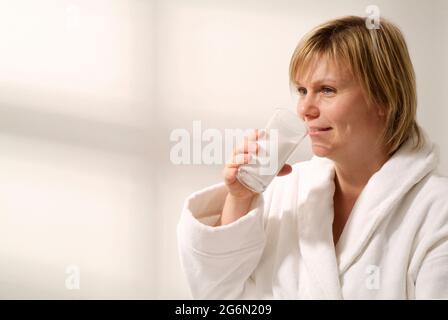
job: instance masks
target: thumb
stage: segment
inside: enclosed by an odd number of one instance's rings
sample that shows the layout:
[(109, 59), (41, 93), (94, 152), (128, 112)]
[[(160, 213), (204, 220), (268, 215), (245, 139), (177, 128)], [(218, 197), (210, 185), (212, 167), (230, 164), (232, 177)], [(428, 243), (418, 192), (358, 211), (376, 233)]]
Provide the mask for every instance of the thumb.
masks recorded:
[(292, 172), (292, 168), (289, 164), (285, 164), (282, 168), (277, 175), (278, 176), (282, 176), (287, 175)]

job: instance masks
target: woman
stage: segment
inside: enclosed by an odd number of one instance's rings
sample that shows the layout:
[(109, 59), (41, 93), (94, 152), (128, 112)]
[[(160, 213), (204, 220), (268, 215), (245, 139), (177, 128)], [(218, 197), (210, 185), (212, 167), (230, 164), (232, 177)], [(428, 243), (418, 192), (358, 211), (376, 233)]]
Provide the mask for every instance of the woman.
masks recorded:
[(181, 259), (194, 298), (216, 299), (297, 299), (389, 299), (448, 298), (448, 179), (436, 175), (437, 157), (434, 147), (416, 124), (416, 92), (414, 72), (403, 36), (397, 27), (382, 18), (380, 29), (367, 30), (364, 19), (350, 16), (328, 22), (316, 28), (301, 40), (293, 54), (290, 66), (290, 79), (300, 95), (296, 113), (307, 123), (314, 156), (311, 160), (282, 168), (279, 174), (287, 176), (275, 179), (264, 193), (256, 194), (244, 188), (236, 179), (236, 170), (241, 163), (247, 163), (251, 153), (256, 153), (257, 132), (248, 137), (245, 144), (235, 149), (233, 161), (224, 168), (224, 182), (194, 193), (187, 199), (178, 227), (178, 236)]

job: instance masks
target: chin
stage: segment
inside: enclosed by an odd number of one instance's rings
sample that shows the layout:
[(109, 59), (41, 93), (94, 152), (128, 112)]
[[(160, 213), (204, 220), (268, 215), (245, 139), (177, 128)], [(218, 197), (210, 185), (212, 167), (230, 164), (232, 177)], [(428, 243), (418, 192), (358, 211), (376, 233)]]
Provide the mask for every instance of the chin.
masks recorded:
[(329, 157), (331, 154), (331, 149), (321, 146), (316, 145), (312, 145), (312, 150), (313, 154), (319, 157)]

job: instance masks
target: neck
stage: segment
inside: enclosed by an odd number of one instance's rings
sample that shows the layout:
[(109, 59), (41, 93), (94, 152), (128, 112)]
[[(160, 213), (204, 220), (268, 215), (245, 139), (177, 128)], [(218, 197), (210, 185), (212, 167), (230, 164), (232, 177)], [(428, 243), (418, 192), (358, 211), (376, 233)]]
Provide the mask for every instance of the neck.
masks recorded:
[(377, 155), (372, 157), (372, 153), (366, 157), (361, 156), (352, 158), (342, 161), (335, 161), (335, 178), (336, 192), (347, 197), (357, 197), (365, 186), (373, 174), (378, 171), (387, 160), (387, 156), (383, 153), (378, 153)]

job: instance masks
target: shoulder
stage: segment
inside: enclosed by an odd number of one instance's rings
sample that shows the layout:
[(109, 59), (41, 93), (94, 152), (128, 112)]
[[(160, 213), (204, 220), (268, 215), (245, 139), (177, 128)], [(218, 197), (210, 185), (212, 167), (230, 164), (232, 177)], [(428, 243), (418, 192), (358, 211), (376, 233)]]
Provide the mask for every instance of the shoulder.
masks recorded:
[(420, 182), (421, 187), (417, 189), (412, 198), (413, 206), (413, 210), (417, 211), (422, 217), (422, 225), (421, 232), (429, 235), (437, 233), (441, 230), (444, 230), (448, 232), (447, 225), (448, 227), (448, 178), (446, 177), (435, 174), (431, 174)]
[(448, 191), (448, 177), (436, 173), (432, 173), (428, 178), (428, 182), (431, 187), (434, 187), (441, 191)]
[(415, 251), (419, 267), (422, 259), (432, 259), (448, 255), (448, 178), (435, 174), (431, 174), (421, 181), (422, 187), (418, 189), (416, 197), (413, 199), (414, 204), (412, 209), (416, 215), (420, 215), (419, 224), (419, 228), (417, 234), (417, 246)]
[(436, 203), (440, 205), (444, 205), (448, 210), (448, 177), (443, 176), (436, 174), (429, 174), (422, 182), (422, 186), (419, 193), (427, 199), (432, 203)]

